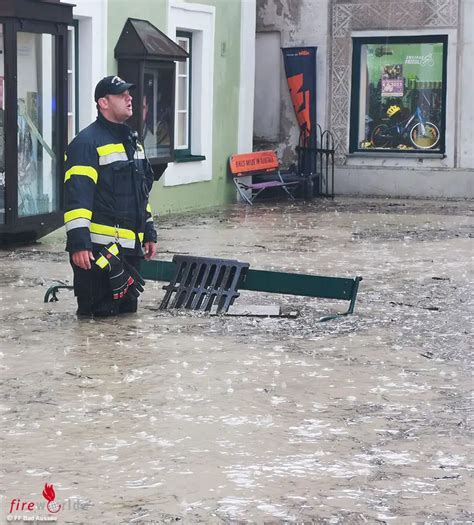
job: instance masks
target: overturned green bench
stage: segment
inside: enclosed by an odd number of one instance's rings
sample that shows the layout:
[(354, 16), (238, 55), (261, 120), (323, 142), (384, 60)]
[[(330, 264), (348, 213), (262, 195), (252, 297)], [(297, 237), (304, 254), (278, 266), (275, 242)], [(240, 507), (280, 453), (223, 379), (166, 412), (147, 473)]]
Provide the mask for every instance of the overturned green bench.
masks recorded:
[[(144, 279), (170, 282), (165, 288), (168, 294), (172, 292), (176, 293), (174, 304), (179, 308), (211, 310), (213, 302), (204, 301), (199, 304), (199, 293), (215, 296), (214, 305), (218, 305), (218, 310), (225, 311), (228, 306), (238, 295), (235, 290), (244, 290), (322, 298), (349, 301), (349, 307), (345, 312), (327, 316), (320, 320), (327, 320), (353, 314), (360, 282), (363, 278), (359, 276), (352, 278), (333, 277), (262, 270), (238, 267), (245, 263), (223, 259), (213, 259), (187, 256), (174, 256), (173, 261), (143, 261), (141, 265), (141, 274)], [(188, 270), (192, 270), (191, 263), (195, 265), (194, 276), (182, 269), (183, 259), (188, 265)], [(179, 289), (177, 281), (185, 284), (184, 289)], [(241, 271), (240, 276), (236, 279), (234, 270)], [(213, 275), (209, 271), (209, 266), (215, 266)], [(181, 300), (180, 293), (184, 296)]]
[[(323, 317), (322, 321), (353, 314), (360, 282), (363, 277), (346, 278), (250, 269), (248, 264), (233, 260), (175, 255), (172, 261), (141, 261), (140, 272), (143, 278), (147, 280), (169, 282), (165, 287), (166, 293), (160, 307), (161, 309), (172, 308), (211, 311), (213, 305), (217, 313), (225, 312), (239, 295), (238, 290), (254, 291), (349, 301), (348, 311)], [(62, 281), (50, 287), (44, 296), (44, 302), (58, 301), (57, 294), (60, 289), (73, 289)]]

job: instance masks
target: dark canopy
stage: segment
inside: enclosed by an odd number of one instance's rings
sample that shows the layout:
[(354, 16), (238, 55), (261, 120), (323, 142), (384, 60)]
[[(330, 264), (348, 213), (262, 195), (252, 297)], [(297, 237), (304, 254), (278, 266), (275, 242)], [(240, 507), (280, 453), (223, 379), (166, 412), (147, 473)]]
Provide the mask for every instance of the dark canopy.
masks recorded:
[(116, 59), (135, 59), (177, 61), (184, 61), (188, 58), (189, 54), (148, 21), (144, 20), (129, 18), (126, 22), (114, 50)]

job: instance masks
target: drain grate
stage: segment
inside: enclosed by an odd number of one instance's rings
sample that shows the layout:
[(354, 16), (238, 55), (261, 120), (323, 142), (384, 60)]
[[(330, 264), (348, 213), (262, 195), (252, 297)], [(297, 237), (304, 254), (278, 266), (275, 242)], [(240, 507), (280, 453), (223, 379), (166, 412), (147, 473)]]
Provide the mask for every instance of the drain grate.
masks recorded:
[(180, 255), (175, 255), (172, 260), (176, 267), (176, 271), (169, 284), (163, 287), (166, 291), (165, 295), (160, 306), (161, 310), (171, 308), (210, 311), (212, 307), (217, 313), (226, 312), (240, 294), (236, 291), (246, 274), (249, 267), (248, 263), (231, 260), (199, 257)]

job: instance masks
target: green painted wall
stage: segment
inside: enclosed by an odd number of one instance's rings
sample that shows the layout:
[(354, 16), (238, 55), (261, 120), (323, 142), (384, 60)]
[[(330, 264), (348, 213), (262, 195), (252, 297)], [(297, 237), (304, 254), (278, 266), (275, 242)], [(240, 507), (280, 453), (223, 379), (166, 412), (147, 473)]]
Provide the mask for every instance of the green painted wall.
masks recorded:
[(168, 7), (167, 6), (167, 0), (108, 0), (108, 39), (107, 62), (109, 75), (117, 72), (117, 64), (114, 55), (114, 48), (125, 23), (128, 18), (135, 18), (148, 20), (162, 31), (166, 32)]
[[(228, 179), (227, 166), (229, 156), (237, 151), (238, 135), (238, 119), (240, 70), (240, 32), (241, 0), (199, 0), (189, 3), (197, 3), (214, 6), (216, 10), (215, 21), (214, 105), (213, 126), (213, 177), (211, 181), (164, 188), (161, 181), (155, 184), (150, 199), (154, 212), (169, 213), (188, 211), (218, 206), (235, 200), (235, 189)], [(117, 65), (112, 53), (127, 18), (132, 17), (146, 19), (166, 33), (168, 4), (166, 0), (109, 0), (108, 27), (108, 69), (111, 74), (117, 71)]]

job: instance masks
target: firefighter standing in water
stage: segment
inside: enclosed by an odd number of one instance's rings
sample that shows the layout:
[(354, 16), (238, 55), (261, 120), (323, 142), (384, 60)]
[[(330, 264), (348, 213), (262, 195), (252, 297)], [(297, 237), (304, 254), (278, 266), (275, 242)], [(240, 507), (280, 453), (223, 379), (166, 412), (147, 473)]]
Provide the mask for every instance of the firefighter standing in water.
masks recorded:
[(116, 76), (109, 76), (102, 79), (95, 88), (95, 100), (98, 111), (97, 120), (79, 133), (69, 145), (66, 152), (65, 191), (65, 224), (67, 235), (66, 249), (69, 253), (74, 275), (74, 290), (78, 305), (77, 314), (87, 316), (107, 316), (137, 311), (137, 298), (144, 285), (137, 271), (141, 258), (151, 259), (156, 253), (157, 236), (148, 199), (153, 183), (153, 172), (143, 148), (132, 131), (125, 123), (132, 115), (132, 97), (130, 92), (135, 86)]

